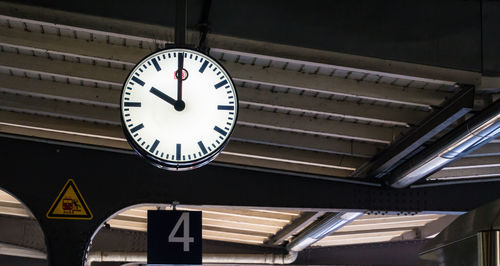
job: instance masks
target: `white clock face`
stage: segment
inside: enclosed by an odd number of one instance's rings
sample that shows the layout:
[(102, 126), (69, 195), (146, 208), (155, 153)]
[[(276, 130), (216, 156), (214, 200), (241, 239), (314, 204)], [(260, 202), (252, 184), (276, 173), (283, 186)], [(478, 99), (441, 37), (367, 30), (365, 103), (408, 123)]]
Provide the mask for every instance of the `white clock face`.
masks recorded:
[(127, 138), (135, 150), (158, 166), (176, 170), (191, 169), (207, 163), (217, 155), (226, 143), (236, 123), (238, 108), (237, 95), (232, 80), (226, 71), (212, 58), (194, 50), (177, 48), (159, 51), (149, 56), (140, 62), (129, 75), (122, 90), (121, 107), (122, 121)]

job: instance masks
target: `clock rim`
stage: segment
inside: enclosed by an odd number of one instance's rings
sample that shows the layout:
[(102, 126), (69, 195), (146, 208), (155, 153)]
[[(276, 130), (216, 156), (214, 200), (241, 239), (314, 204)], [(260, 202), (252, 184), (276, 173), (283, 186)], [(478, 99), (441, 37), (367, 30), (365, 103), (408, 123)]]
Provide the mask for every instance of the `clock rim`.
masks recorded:
[[(159, 168), (174, 171), (183, 171), (192, 170), (204, 166), (216, 158), (229, 142), (238, 120), (239, 112), (239, 97), (231, 75), (223, 65), (217, 60), (203, 51), (183, 46), (172, 46), (167, 48), (161, 49), (147, 55), (140, 59), (134, 67), (129, 73), (122, 86), (122, 89), (120, 95), (120, 114), (121, 126), (128, 143), (137, 154), (151, 164)], [(123, 93), (129, 80), (139, 65), (148, 58), (155, 54), (161, 53), (170, 50), (174, 50), (176, 49), (180, 49), (194, 52), (202, 54), (202, 55), (211, 59), (226, 73), (228, 78), (234, 89), (235, 99), (235, 108), (237, 111), (235, 115), (233, 126), (228, 133), (228, 137), (214, 150), (209, 154), (199, 159), (183, 162), (177, 162), (177, 163), (166, 161), (150, 154), (137, 144), (127, 129), (123, 115)]]

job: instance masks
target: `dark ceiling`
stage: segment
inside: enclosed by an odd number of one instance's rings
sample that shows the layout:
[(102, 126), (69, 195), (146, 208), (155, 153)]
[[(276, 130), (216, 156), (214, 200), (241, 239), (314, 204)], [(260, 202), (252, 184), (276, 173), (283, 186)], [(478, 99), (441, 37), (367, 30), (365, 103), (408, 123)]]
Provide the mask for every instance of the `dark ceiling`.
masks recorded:
[[(211, 4), (209, 19), (212, 32), (225, 35), (257, 40), (380, 58), (429, 65), (493, 74), (500, 73), (500, 54), (494, 46), (499, 40), (499, 18), (495, 15), (500, 8), (500, 3), (489, 1), (325, 1), (318, 0), (302, 1), (295, 0), (248, 1), (214, 0)], [(60, 0), (54, 1), (20, 0), (15, 2), (93, 15), (161, 25), (174, 25), (174, 1), (156, 1), (152, 0), (134, 1), (105, 1), (93, 0), (76, 2)], [(188, 0), (188, 27), (193, 29), (201, 21), (204, 0)]]

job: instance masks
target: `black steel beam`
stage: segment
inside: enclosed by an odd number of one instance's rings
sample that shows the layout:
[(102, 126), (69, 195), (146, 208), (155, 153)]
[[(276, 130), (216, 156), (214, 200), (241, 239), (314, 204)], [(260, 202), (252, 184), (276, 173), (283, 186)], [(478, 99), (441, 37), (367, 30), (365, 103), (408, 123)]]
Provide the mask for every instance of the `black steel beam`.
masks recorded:
[[(141, 203), (171, 203), (175, 201), (188, 205), (215, 205), (233, 207), (244, 206), (265, 208), (272, 207), (317, 210), (334, 210), (347, 209), (378, 210), (401, 212), (436, 211), (466, 211), (500, 197), (500, 182), (457, 184), (446, 186), (410, 188), (398, 190), (370, 185), (329, 180), (327, 177), (311, 176), (306, 177), (293, 173), (284, 173), (232, 167), (211, 164), (196, 170), (185, 172), (169, 172), (153, 167), (135, 155), (102, 150), (68, 146), (63, 143), (55, 144), (5, 137), (0, 137), (2, 168), (0, 186), (23, 201), (40, 223), (45, 235), (50, 265), (81, 265), (89, 241), (94, 232), (113, 214), (127, 207)], [(45, 215), (66, 182), (70, 177), (74, 180), (94, 216), (93, 220), (59, 220), (47, 219)]]
[(176, 10), (175, 39), (175, 45), (184, 46), (186, 43), (186, 36), (187, 14), (187, 0), (176, 0)]

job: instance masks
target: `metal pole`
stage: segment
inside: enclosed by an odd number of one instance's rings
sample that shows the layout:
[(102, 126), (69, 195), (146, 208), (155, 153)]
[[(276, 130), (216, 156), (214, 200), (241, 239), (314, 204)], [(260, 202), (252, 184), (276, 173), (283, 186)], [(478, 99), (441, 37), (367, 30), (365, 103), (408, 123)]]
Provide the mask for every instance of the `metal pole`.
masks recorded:
[(186, 35), (187, 13), (187, 0), (176, 0), (176, 14), (175, 35), (175, 44), (179, 46), (181, 46), (185, 45), (186, 41)]

